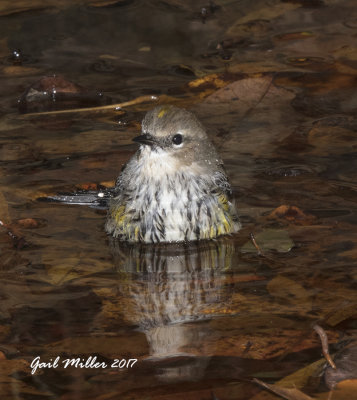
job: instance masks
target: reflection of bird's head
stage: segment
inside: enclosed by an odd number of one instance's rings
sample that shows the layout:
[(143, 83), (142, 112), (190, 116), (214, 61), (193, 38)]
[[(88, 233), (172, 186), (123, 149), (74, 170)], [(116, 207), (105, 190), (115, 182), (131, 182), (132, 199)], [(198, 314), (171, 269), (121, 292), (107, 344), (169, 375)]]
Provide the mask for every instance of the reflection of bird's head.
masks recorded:
[(148, 112), (145, 117), (142, 123), (142, 134), (133, 140), (145, 146), (144, 151), (149, 152), (159, 153), (172, 156), (174, 161), (178, 160), (184, 165), (191, 165), (195, 162), (212, 166), (220, 164), (215, 150), (208, 138), (205, 130), (196, 117), (189, 111), (172, 106), (159, 106)]

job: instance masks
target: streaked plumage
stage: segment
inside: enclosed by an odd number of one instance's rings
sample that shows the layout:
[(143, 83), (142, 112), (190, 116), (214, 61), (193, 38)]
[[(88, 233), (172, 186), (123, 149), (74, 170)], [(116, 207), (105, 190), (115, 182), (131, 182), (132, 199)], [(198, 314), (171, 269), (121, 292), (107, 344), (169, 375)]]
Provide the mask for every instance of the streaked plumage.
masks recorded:
[(126, 165), (116, 182), (116, 194), (111, 200), (106, 225), (106, 232), (120, 239), (131, 242), (158, 242), (189, 241), (203, 239), (211, 239), (221, 235), (237, 232), (240, 228), (237, 212), (232, 200), (231, 188), (219, 157), (214, 147), (209, 140), (203, 127), (191, 112), (171, 106), (159, 106), (146, 114), (142, 124), (142, 135), (134, 139), (141, 144), (139, 149)]

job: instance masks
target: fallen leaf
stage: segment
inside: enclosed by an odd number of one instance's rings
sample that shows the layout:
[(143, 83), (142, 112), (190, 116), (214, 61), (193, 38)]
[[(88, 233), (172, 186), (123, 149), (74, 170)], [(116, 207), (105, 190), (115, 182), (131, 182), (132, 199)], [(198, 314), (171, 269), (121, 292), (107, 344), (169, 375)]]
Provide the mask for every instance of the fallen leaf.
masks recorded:
[[(287, 231), (283, 230), (275, 229), (265, 229), (265, 230), (255, 235), (255, 239), (257, 244), (262, 251), (269, 251), (274, 250), (281, 253), (285, 253), (290, 251), (294, 246), (294, 242), (290, 237)], [(246, 253), (256, 253), (257, 251), (251, 241), (247, 241), (241, 248), (241, 252)]]
[(312, 292), (311, 294), (301, 285), (294, 280), (278, 275), (270, 281), (267, 285), (267, 289), (271, 295), (284, 301), (284, 303), (290, 303), (294, 305), (296, 311), (301, 310), (305, 312), (311, 309), (312, 305)]
[(88, 5), (92, 7), (99, 7), (97, 8), (103, 7), (107, 7), (120, 6), (121, 4), (125, 5), (127, 2), (127, 0), (91, 0)]
[[(352, 317), (357, 317), (357, 301), (353, 301), (349, 300), (348, 301), (342, 302), (332, 311), (330, 312), (324, 322), (331, 326), (335, 326), (341, 322), (346, 320)], [(349, 291), (350, 295), (354, 293)], [(348, 297), (348, 293), (346, 297), (347, 299)], [(352, 299), (352, 296), (349, 297)]]
[(0, 190), (0, 224), (3, 225), (9, 224), (11, 220), (10, 217), (7, 200), (6, 200), (4, 195)]
[(35, 75), (39, 73), (41, 71), (37, 68), (35, 68), (23, 66), (13, 65), (15, 66), (6, 66), (2, 67), (1, 72), (5, 75), (9, 77), (21, 76), (31, 75)]
[(276, 19), (281, 15), (297, 8), (300, 5), (290, 4), (283, 4), (279, 2), (274, 3), (268, 3), (264, 6), (255, 7), (249, 12), (238, 18), (234, 25), (229, 28), (226, 33), (227, 36), (235, 36), (236, 34), (241, 32), (241, 25), (249, 22), (253, 22), (257, 20), (266, 20), (270, 21)]
[(282, 205), (272, 211), (268, 217), (270, 219), (283, 219), (291, 223), (298, 225), (308, 225), (312, 224), (316, 221), (316, 217), (312, 215), (304, 213), (301, 209), (295, 206), (286, 205)]
[(24, 229), (35, 229), (44, 227), (47, 225), (47, 221), (45, 219), (41, 218), (23, 218), (25, 219), (20, 219), (15, 221), (15, 224), (19, 226)]
[(199, 78), (188, 83), (188, 87), (191, 88), (201, 88), (205, 85), (209, 85), (214, 87), (217, 88), (221, 88), (227, 85), (229, 83), (222, 79), (220, 75), (216, 74), (210, 74), (212, 75), (207, 75), (203, 78)]
[(335, 354), (334, 359), (336, 366), (336, 370), (329, 366), (325, 371), (325, 380), (327, 387), (334, 388), (339, 382), (352, 379), (357, 380), (357, 342), (353, 342), (340, 350)]
[[(320, 155), (339, 154), (344, 154), (349, 152), (353, 152), (357, 145), (357, 141), (355, 133), (351, 130), (338, 126), (316, 126), (309, 131), (308, 136), (308, 144), (315, 147), (312, 150), (312, 152)], [(346, 148), (346, 143), (350, 144)]]
[(332, 393), (333, 393), (332, 399), (335, 400), (351, 400), (356, 398), (357, 388), (357, 379), (352, 379), (348, 380), (345, 380), (339, 383), (335, 389)]
[(100, 93), (92, 90), (87, 90), (79, 85), (68, 80), (61, 76), (53, 75), (51, 76), (45, 76), (31, 85), (22, 95), (18, 103), (19, 111), (23, 113), (29, 113), (47, 111), (51, 111), (61, 109), (88, 107), (89, 105), (96, 106), (104, 105), (112, 103), (112, 101), (109, 97), (101, 95)]
[(292, 32), (281, 34), (278, 35), (273, 38), (276, 40), (283, 41), (296, 40), (303, 39), (307, 39), (314, 36), (315, 35), (311, 32), (304, 31), (302, 32)]
[(45, 388), (41, 388), (41, 390), (35, 389), (37, 388), (31, 386), (20, 379), (13, 376), (20, 375), (30, 375), (31, 368), (29, 363), (22, 359), (13, 359), (9, 360), (5, 359), (0, 359), (0, 390), (2, 399), (7, 399), (20, 398), (19, 394), (26, 397), (51, 396), (51, 395)]
[(299, 390), (295, 388), (283, 388), (276, 385), (271, 384), (267, 384), (262, 381), (258, 379), (254, 378), (253, 381), (257, 383), (261, 386), (284, 398), (288, 400), (313, 400), (313, 398), (305, 394)]

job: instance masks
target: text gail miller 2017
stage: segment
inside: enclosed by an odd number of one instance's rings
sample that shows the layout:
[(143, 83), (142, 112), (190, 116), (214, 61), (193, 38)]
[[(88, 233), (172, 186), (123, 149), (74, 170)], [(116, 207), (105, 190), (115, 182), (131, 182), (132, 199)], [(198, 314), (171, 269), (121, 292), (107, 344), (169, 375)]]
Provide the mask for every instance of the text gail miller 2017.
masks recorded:
[(46, 362), (41, 361), (40, 356), (36, 356), (32, 361), (30, 365), (31, 369), (31, 374), (35, 374), (38, 369), (43, 369), (50, 368), (55, 369), (60, 367), (65, 368), (69, 367), (80, 368), (91, 368), (95, 369), (116, 368), (122, 369), (123, 368), (132, 368), (137, 361), (137, 359), (115, 359), (110, 363), (97, 361), (97, 356), (90, 356), (87, 358), (68, 358), (61, 360), (61, 356), (57, 356), (54, 360), (52, 359)]

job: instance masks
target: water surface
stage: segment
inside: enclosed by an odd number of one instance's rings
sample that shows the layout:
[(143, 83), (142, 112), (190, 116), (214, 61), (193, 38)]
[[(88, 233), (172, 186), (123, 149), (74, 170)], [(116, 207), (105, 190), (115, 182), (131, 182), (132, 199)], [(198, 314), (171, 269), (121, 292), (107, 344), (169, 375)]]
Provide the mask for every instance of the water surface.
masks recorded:
[[(252, 378), (275, 382), (321, 359), (321, 348), (312, 326), (316, 321), (326, 329), (332, 344), (356, 331), (356, 222), (356, 117), (357, 29), (355, 5), (353, 1), (264, 1), (252, 2), (215, 1), (217, 8), (205, 2), (161, 1), (94, 1), (50, 3), (21, 1), (1, 6), (0, 75), (0, 218), (9, 228), (1, 227), (0, 354), (2, 399), (213, 399), (260, 399), (263, 394)], [(184, 106), (198, 115), (221, 154), (235, 192), (243, 226), (240, 234), (206, 243), (163, 246), (130, 246), (110, 240), (104, 232), (105, 210), (44, 202), (36, 199), (65, 191), (112, 186), (122, 166), (137, 148), (130, 140), (140, 132), (140, 121), (145, 112), (159, 102)], [(19, 113), (18, 100), (43, 77), (55, 75), (82, 88), (84, 95), (64, 105), (54, 84), (48, 88), (55, 101), (41, 100)], [(140, 96), (155, 97), (127, 108), (56, 114), (40, 114), (47, 110), (88, 107), (88, 98), (98, 105), (128, 101)], [(327, 390), (316, 369), (313, 374), (292, 382), (311, 396)], [(63, 367), (62, 360), (80, 357), (82, 363), (92, 356), (108, 367), (104, 368)], [(60, 366), (40, 368), (32, 376), (30, 364), (37, 355), (47, 364), (60, 356)], [(132, 368), (111, 366), (115, 359), (138, 359)], [(252, 231), (265, 254), (260, 257), (249, 241)], [(276, 398), (273, 394), (264, 393), (265, 398)], [(75, 90), (68, 82), (66, 91)]]

